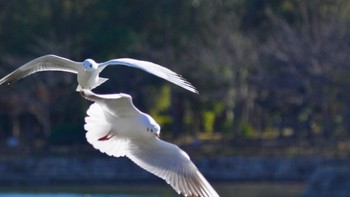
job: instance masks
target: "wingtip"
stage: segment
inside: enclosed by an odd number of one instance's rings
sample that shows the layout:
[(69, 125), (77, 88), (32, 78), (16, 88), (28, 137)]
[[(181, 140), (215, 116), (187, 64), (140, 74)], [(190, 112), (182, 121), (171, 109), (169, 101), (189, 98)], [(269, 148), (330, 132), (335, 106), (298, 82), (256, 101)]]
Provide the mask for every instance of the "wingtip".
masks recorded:
[(186, 89), (196, 94), (199, 94), (199, 92), (194, 85), (193, 85), (188, 81), (181, 75), (176, 73), (174, 73), (176, 77), (180, 80), (181, 83), (182, 81), (181, 85), (176, 83), (174, 83), (181, 87)]
[(12, 82), (0, 82), (0, 86), (6, 86), (12, 84)]
[(193, 85), (189, 86), (186, 88), (184, 88), (191, 92), (195, 94), (199, 95), (199, 91), (193, 86), (191, 86)]

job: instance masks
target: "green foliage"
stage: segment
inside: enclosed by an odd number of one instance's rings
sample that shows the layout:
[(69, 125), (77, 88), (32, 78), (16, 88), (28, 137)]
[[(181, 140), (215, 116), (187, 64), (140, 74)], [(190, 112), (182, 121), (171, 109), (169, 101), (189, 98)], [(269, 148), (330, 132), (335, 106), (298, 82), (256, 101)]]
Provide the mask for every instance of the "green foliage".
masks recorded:
[[(152, 115), (161, 125), (169, 128), (176, 123), (181, 129), (188, 130), (193, 134), (197, 134), (202, 130), (209, 134), (214, 131), (235, 138), (303, 138), (310, 141), (314, 138), (321, 138), (327, 141), (330, 137), (345, 136), (349, 137), (350, 123), (349, 76), (350, 48), (348, 43), (350, 32), (350, 2), (345, 0), (327, 1), (266, 1), (244, 0), (221, 1), (209, 0), (198, 1), (178, 0), (143, 1), (87, 0), (52, 0), (48, 1), (26, 0), (0, 2), (0, 60), (2, 64), (0, 72), (3, 76), (30, 59), (50, 52), (80, 61), (86, 58), (92, 58), (100, 62), (108, 59), (126, 57), (148, 60), (161, 64), (181, 74), (199, 89), (200, 94), (196, 96), (166, 82), (136, 69), (124, 68), (116, 66), (108, 68), (102, 73), (111, 79), (96, 91), (103, 93), (123, 92), (131, 94), (137, 107)], [(75, 76), (59, 74), (52, 72), (29, 77), (8, 87), (0, 89), (0, 93), (5, 96), (1, 101), (0, 108), (14, 110), (3, 110), (3, 117), (12, 117), (12, 112), (23, 113), (29, 111), (37, 117), (43, 129), (53, 128), (48, 139), (50, 144), (71, 143), (84, 141), (83, 120), (88, 104), (76, 94), (66, 93), (74, 91), (76, 84)], [(175, 98), (182, 101), (174, 106)]]
[(157, 96), (155, 99), (154, 104), (150, 110), (150, 115), (161, 125), (168, 125), (170, 124), (172, 120), (171, 116), (170, 116), (166, 114), (167, 110), (169, 110), (171, 102), (171, 99), (170, 94), (171, 96), (170, 88), (168, 85), (164, 85), (160, 88), (156, 90), (158, 90), (156, 94)]
[(240, 123), (240, 129), (242, 136), (246, 137), (250, 138), (248, 137), (253, 137), (255, 136), (255, 132), (254, 129), (250, 123), (244, 121)]
[(215, 113), (211, 111), (204, 111), (203, 113), (202, 111), (202, 115), (204, 131), (207, 135), (208, 134), (212, 133), (214, 129), (215, 117)]
[(186, 126), (188, 126), (192, 124), (194, 120), (194, 115), (192, 110), (188, 109), (189, 108), (188, 106), (186, 111), (185, 109), (185, 115), (184, 113), (183, 121)]

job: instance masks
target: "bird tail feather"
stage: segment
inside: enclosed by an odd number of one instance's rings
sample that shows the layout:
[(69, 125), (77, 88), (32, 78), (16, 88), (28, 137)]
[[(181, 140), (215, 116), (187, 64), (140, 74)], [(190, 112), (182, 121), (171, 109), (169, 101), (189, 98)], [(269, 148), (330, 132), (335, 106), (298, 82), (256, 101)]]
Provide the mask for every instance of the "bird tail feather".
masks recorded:
[(102, 78), (100, 77), (98, 81), (91, 89), (93, 89), (99, 86), (104, 83), (109, 79), (107, 78)]

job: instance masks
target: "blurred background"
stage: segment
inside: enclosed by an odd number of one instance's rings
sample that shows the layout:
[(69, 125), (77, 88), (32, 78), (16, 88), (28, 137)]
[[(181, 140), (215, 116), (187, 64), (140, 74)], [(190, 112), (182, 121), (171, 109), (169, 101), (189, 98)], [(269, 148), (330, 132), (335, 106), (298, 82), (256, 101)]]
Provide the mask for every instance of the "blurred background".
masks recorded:
[[(162, 127), (161, 138), (176, 144), (187, 151), (198, 167), (222, 196), (291, 196), (350, 195), (350, 65), (350, 2), (346, 0), (260, 0), (153, 0), (149, 1), (139, 0), (126, 1), (116, 0), (19, 0), (1, 0), (0, 8), (0, 77), (4, 76), (30, 60), (46, 54), (56, 54), (79, 62), (89, 57), (99, 62), (125, 57), (151, 61), (167, 67), (180, 74), (199, 90), (198, 96), (140, 70), (121, 66), (110, 66), (101, 73), (101, 77), (106, 77), (110, 80), (95, 90), (100, 93), (110, 93), (123, 92), (132, 95), (136, 106), (143, 111), (152, 115)], [(0, 193), (31, 191), (47, 192), (131, 194), (136, 191), (145, 196), (176, 196), (172, 189), (160, 180), (141, 170), (125, 158), (111, 158), (94, 149), (86, 140), (83, 127), (85, 114), (90, 102), (83, 99), (75, 90), (77, 84), (76, 75), (58, 72), (42, 72), (0, 88)], [(144, 185), (140, 182), (150, 181), (156, 185)]]

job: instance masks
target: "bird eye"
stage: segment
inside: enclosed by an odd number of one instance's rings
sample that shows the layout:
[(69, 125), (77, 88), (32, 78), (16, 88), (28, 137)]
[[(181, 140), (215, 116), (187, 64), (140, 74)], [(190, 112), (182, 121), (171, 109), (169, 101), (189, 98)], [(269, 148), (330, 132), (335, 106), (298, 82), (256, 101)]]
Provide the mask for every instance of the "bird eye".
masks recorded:
[(92, 66), (90, 63), (89, 67), (91, 68)]

